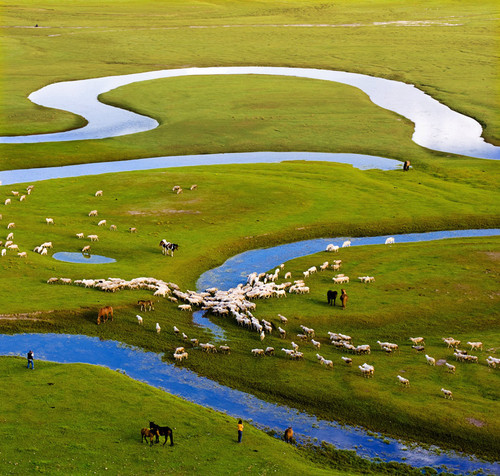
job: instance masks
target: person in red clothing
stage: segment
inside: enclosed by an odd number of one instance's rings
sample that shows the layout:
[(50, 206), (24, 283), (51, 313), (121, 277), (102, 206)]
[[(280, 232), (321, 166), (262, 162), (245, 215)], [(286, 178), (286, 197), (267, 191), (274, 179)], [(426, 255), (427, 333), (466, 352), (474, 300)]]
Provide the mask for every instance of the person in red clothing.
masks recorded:
[(242, 439), (243, 429), (244, 428), (242, 422), (242, 420), (240, 419), (237, 426), (238, 428), (238, 443), (241, 443)]

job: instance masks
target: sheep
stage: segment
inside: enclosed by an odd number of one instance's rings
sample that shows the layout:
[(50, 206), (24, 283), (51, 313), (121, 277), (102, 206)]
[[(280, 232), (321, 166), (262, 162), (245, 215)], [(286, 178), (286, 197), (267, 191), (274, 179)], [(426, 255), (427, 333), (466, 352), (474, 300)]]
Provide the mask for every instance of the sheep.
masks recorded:
[(325, 262), (321, 265), (320, 266), (320, 271), (323, 271), (327, 269), (329, 265), (329, 262), (325, 261), (327, 262)]
[(481, 342), (466, 342), (468, 343), (466, 344), (471, 346), (471, 350), (477, 349), (482, 351), (483, 349), (483, 343)]
[(442, 388), (441, 387), (441, 391), (444, 395), (444, 398), (453, 400), (453, 396), (452, 391)]
[(14, 222), (12, 222), (7, 225), (7, 229), (11, 229), (16, 227), (14, 226), (16, 226)]
[(110, 226), (110, 231), (115, 231), (117, 230), (117, 226), (113, 224), (111, 225)]
[(49, 284), (53, 284), (59, 281), (59, 278), (55, 277), (52, 277), (47, 280), (48, 285)]
[(7, 248), (13, 244), (13, 241), (11, 240), (9, 240), (5, 242), (4, 247)]
[(435, 366), (436, 364), (435, 358), (431, 357), (426, 354), (425, 353), (426, 360), (428, 365)]
[(286, 330), (285, 330), (280, 327), (278, 327), (278, 330), (280, 334), (280, 338), (286, 338)]
[(337, 284), (349, 283), (350, 279), (348, 276), (336, 276), (332, 278), (333, 282)]
[(297, 336), (300, 340), (305, 341), (307, 341), (307, 337), (308, 339), (307, 335), (303, 334), (297, 334)]
[(20, 202), (23, 201), (27, 200), (26, 199), (26, 195), (21, 195), (19, 199)]
[(1, 256), (5, 256), (6, 254), (6, 249), (2, 249), (1, 252)]
[(457, 368), (453, 365), (446, 362), (445, 361), (446, 368), (447, 366), (447, 371), (453, 373), (455, 373), (456, 369)]
[(315, 348), (319, 350), (321, 346), (321, 343), (317, 341), (316, 341), (313, 339), (311, 339), (311, 342)]
[(333, 361), (331, 360), (327, 360), (323, 358), (323, 359), (320, 360), (320, 364), (333, 369)]
[(397, 375), (397, 377), (400, 383), (406, 387), (409, 387), (410, 385), (410, 383), (408, 379), (401, 377), (403, 376)]
[(6, 240), (13, 240), (14, 238), (14, 234), (15, 233), (11, 232), (7, 235)]
[(225, 345), (220, 345), (219, 347), (219, 351), (224, 354), (230, 354), (230, 350), (231, 350), (229, 346)]
[(178, 335), (180, 331), (179, 330), (174, 324), (173, 328), (173, 332), (177, 335)]
[(76, 237), (79, 239), (83, 239), (84, 237), (84, 233), (76, 233)]
[(137, 228), (133, 227), (130, 227), (129, 230), (130, 233), (135, 233), (137, 232)]
[(251, 352), (254, 356), (261, 356), (265, 355), (265, 353), (264, 349), (255, 348), (257, 349), (252, 349)]
[(160, 323), (156, 323), (156, 332), (159, 333), (161, 332), (161, 328), (159, 324)]
[(11, 244), (8, 246), (6, 246), (6, 248), (19, 251), (19, 248), (17, 244)]
[(343, 242), (342, 247), (343, 248), (352, 246), (351, 245), (351, 241), (349, 240), (347, 240)]
[(27, 257), (27, 253), (25, 252), (19, 252), (17, 253), (19, 257), (23, 257), (25, 258)]
[(181, 187), (179, 185), (175, 185), (172, 189), (173, 192), (176, 193), (178, 192), (179, 189), (180, 191)]
[(102, 221), (101, 219), (98, 223), (98, 226), (105, 226), (107, 223), (105, 219), (104, 219)]
[(11, 191), (12, 195), (17, 196), (19, 195), (19, 192), (17, 191)]
[(269, 356), (270, 355), (274, 355), (275, 353), (275, 349), (272, 347), (266, 347), (265, 351), (265, 355)]
[(371, 283), (375, 281), (375, 278), (372, 276), (361, 276), (363, 277), (358, 277), (358, 279), (360, 282), (367, 283)]
[(103, 196), (103, 191), (101, 190), (99, 190), (95, 192), (95, 197), (102, 196)]
[(183, 347), (178, 347), (176, 348), (174, 353), (181, 353), (185, 352), (185, 348)]
[(358, 366), (358, 367), (360, 370), (363, 376), (363, 377), (368, 378), (373, 377), (374, 373), (374, 367), (366, 363), (362, 364), (364, 365)]
[(185, 342), (187, 342), (189, 339), (187, 335), (183, 332), (182, 333), (182, 337)]
[(265, 336), (265, 332), (263, 330), (260, 334), (260, 338), (261, 342), (264, 340)]
[(98, 216), (98, 211), (96, 210), (91, 210), (88, 214), (89, 218), (90, 217)]
[(43, 248), (42, 250), (41, 248), (40, 254), (43, 256), (47, 255), (47, 248)]
[(305, 271), (303, 272), (304, 278), (308, 278), (310, 276), (310, 272), (309, 271)]
[(190, 304), (184, 304), (182, 305), (178, 305), (178, 308), (183, 311), (192, 311), (192, 308)]
[(30, 185), (25, 189), (29, 192), (33, 190), (32, 189), (34, 188), (34, 185)]
[(137, 321), (138, 319), (138, 324), (141, 325), (143, 325), (143, 319), (140, 315), (136, 315)]
[(197, 189), (198, 185), (197, 184), (193, 184), (192, 186), (191, 184), (190, 190), (192, 191), (196, 189)]
[(422, 337), (410, 337), (409, 339), (414, 345), (423, 344), (424, 344), (424, 338)]
[(84, 246), (81, 251), (82, 254), (90, 254), (91, 246), (89, 245), (85, 246)]
[(193, 347), (196, 347), (200, 344), (199, 343), (198, 339), (194, 338), (193, 338), (191, 339), (190, 340), (190, 341)]
[(11, 204), (11, 199), (9, 198), (5, 200), (4, 205), (8, 205)]
[(352, 364), (352, 359), (347, 357), (342, 356), (341, 359), (347, 364), (345, 365), (351, 366)]
[(328, 244), (330, 245), (327, 245), (326, 250), (328, 252), (338, 252), (339, 248), (340, 247), (332, 244)]
[(460, 346), (461, 341), (457, 340), (452, 337), (447, 337), (449, 338), (442, 338), (442, 340), (446, 343), (448, 348), (453, 347), (457, 348), (459, 344)]
[(91, 240), (90, 241), (94, 242), (95, 241), (99, 241), (98, 235), (92, 234), (90, 235), (88, 235), (87, 238)]
[(292, 341), (291, 344), (292, 347), (294, 351), (297, 351), (299, 347), (297, 344)]
[(173, 355), (174, 359), (178, 362), (183, 362), (181, 361), (185, 358), (187, 358), (188, 354), (185, 352), (181, 353), (174, 353)]
[(412, 346), (412, 349), (416, 350), (418, 352), (422, 352), (425, 348), (426, 347), (422, 345), (414, 346), (416, 345)]
[(284, 316), (280, 314), (278, 314), (278, 316), (280, 320), (280, 322), (284, 325), (286, 325), (288, 321), (288, 319)]
[(41, 248), (53, 248), (53, 246), (52, 242), (45, 242), (40, 245)]
[(395, 241), (394, 237), (390, 237), (385, 240), (385, 244), (394, 244), (395, 242)]

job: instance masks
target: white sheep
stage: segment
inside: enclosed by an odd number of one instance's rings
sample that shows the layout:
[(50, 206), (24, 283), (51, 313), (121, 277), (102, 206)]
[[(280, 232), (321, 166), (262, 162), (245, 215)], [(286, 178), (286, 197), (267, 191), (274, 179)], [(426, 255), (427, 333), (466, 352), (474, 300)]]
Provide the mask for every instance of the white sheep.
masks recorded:
[(5, 200), (4, 205), (8, 205), (11, 204), (11, 199), (9, 198)]
[(91, 210), (88, 215), (90, 217), (98, 216), (98, 211), (96, 210)]
[(98, 223), (98, 226), (105, 226), (107, 223), (105, 219), (104, 219), (102, 221), (101, 219)]
[(279, 316), (280, 321), (283, 325), (287, 324), (288, 320), (286, 317), (280, 314), (278, 314), (278, 318)]
[(137, 232), (137, 228), (133, 227), (130, 227), (129, 230), (130, 233), (135, 233)]
[(291, 279), (291, 272), (286, 272), (288, 273), (285, 273), (284, 279)]
[(7, 229), (10, 229), (15, 228), (15, 224), (16, 223), (12, 222), (7, 225)]
[(270, 355), (274, 355), (275, 353), (275, 349), (272, 347), (266, 347), (265, 351), (265, 355), (269, 356)]
[(103, 195), (103, 191), (101, 190), (99, 190), (95, 192), (95, 197), (101, 196)]
[(141, 325), (143, 325), (143, 319), (140, 315), (136, 315), (137, 321), (138, 319), (138, 324)]
[(20, 202), (23, 201), (27, 200), (26, 199), (26, 195), (21, 195), (19, 199)]
[(347, 365), (351, 366), (352, 364), (352, 360), (351, 358), (342, 356), (341, 358), (346, 364)]
[(173, 332), (177, 335), (178, 335), (180, 331), (179, 330), (174, 324), (173, 328)]
[(343, 248), (352, 246), (351, 245), (351, 241), (349, 240), (347, 240), (343, 242), (342, 247)]
[(455, 373), (456, 369), (457, 368), (453, 365), (446, 362), (445, 363), (445, 364), (447, 368), (448, 372)]
[(82, 254), (86, 254), (90, 253), (91, 247), (90, 245), (87, 245), (83, 247), (81, 251)]
[(54, 225), (54, 221), (53, 218), (45, 218), (47, 224), (51, 224)]
[(6, 254), (6, 249), (2, 249), (1, 252), (1, 256), (5, 256)]
[(178, 308), (183, 311), (192, 311), (192, 308), (190, 304), (182, 304), (184, 305), (179, 305)]
[(315, 348), (319, 350), (321, 346), (321, 343), (313, 339), (311, 339), (311, 342)]
[(444, 395), (444, 398), (449, 399), (453, 399), (453, 396), (452, 391), (442, 388), (441, 387), (441, 391)]
[(286, 330), (285, 330), (280, 327), (278, 327), (279, 335), (280, 333), (280, 338), (286, 338)]
[(333, 361), (331, 360), (327, 360), (323, 358), (323, 359), (320, 360), (320, 364), (333, 369)]
[(90, 241), (94, 242), (95, 241), (99, 241), (98, 235), (92, 234), (90, 235), (88, 235), (87, 238), (91, 240)]
[(185, 352), (185, 348), (183, 347), (178, 347), (175, 349), (175, 353), (181, 353)]
[(85, 238), (84, 237), (84, 233), (76, 233), (76, 237), (79, 239)]
[(6, 240), (13, 240), (14, 238), (14, 234), (15, 233), (11, 232), (7, 235)]
[(483, 350), (483, 343), (481, 342), (466, 342), (468, 343), (466, 344), (471, 346), (471, 350), (478, 349), (476, 350)]
[(405, 386), (408, 387), (410, 386), (410, 383), (408, 379), (401, 377), (403, 376), (397, 375), (397, 377), (400, 383)]
[(110, 226), (110, 231), (115, 231), (117, 230), (117, 226), (113, 224), (111, 225)]
[(413, 344), (416, 345), (424, 343), (424, 338), (422, 337), (410, 337), (409, 340), (412, 341)]
[(340, 247), (332, 244), (328, 244), (330, 245), (327, 245), (326, 250), (328, 252), (338, 252), (338, 251)]
[(263, 331), (261, 331), (260, 336), (260, 340), (263, 341), (265, 337), (265, 332)]
[(385, 240), (385, 244), (394, 244), (395, 242), (395, 241), (394, 237), (390, 237)]
[(25, 257), (27, 257), (27, 253), (25, 252), (18, 252), (18, 256), (21, 257), (27, 258)]
[(160, 323), (156, 323), (156, 332), (159, 333), (161, 332), (161, 328), (159, 324)]
[(435, 366), (436, 364), (435, 358), (431, 357), (426, 354), (425, 353), (426, 360), (428, 365)]
[(191, 184), (190, 190), (192, 191), (196, 189), (197, 189), (198, 185), (197, 184), (193, 184), (192, 186)]
[(254, 356), (261, 356), (265, 355), (265, 353), (264, 349), (255, 348), (257, 349), (252, 349), (251, 351)]

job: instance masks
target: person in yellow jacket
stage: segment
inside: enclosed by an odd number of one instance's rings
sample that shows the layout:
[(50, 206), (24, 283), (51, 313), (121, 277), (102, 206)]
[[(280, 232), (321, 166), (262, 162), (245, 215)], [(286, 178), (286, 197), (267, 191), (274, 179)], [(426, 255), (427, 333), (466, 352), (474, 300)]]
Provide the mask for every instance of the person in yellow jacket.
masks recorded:
[(242, 423), (242, 420), (240, 419), (237, 426), (238, 428), (238, 443), (241, 443), (242, 439), (243, 429), (244, 427)]

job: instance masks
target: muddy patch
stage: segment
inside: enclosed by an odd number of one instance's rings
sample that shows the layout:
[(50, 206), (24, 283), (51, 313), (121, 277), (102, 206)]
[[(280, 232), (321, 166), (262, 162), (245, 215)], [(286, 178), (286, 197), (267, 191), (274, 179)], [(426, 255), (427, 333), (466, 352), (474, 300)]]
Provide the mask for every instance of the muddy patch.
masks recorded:
[(473, 425), (477, 427), (482, 427), (486, 425), (486, 424), (484, 421), (478, 420), (474, 418), (466, 418), (466, 421)]
[(37, 317), (40, 316), (53, 312), (54, 311), (47, 311), (43, 313), (40, 311), (36, 311), (38, 312), (29, 313), (7, 314), (0, 314), (0, 320), (13, 320), (17, 321), (24, 320), (48, 320), (41, 317)]
[(186, 210), (166, 209), (161, 209), (163, 210), (149, 211), (135, 211), (133, 210), (127, 211), (127, 214), (132, 215), (147, 215), (170, 214), (201, 214), (201, 211), (195, 210)]

